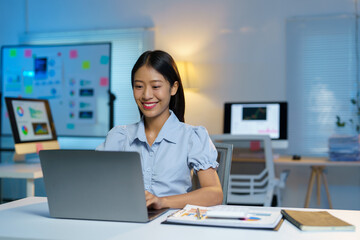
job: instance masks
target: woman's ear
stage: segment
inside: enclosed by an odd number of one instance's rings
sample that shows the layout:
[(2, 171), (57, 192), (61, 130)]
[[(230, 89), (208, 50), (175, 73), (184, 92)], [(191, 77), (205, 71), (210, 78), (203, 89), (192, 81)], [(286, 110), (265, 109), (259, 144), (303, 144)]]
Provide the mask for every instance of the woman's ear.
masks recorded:
[(179, 85), (178, 81), (175, 81), (172, 87), (171, 88), (171, 93), (170, 91), (172, 97), (173, 96), (177, 93), (177, 92)]

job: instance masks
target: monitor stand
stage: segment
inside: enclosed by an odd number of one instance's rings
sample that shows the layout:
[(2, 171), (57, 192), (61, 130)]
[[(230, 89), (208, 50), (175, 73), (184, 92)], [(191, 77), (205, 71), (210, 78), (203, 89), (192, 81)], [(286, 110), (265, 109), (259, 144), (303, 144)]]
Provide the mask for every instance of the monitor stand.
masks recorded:
[(45, 143), (39, 142), (33, 143), (29, 143), (15, 144), (15, 150), (14, 154), (13, 159), (14, 162), (29, 163), (38, 163), (40, 162), (39, 158), (39, 154), (38, 154), (40, 150), (44, 149), (44, 144), (45, 148), (52, 149), (50, 148), (58, 149), (59, 147), (57, 140), (55, 141), (50, 141), (45, 144)]

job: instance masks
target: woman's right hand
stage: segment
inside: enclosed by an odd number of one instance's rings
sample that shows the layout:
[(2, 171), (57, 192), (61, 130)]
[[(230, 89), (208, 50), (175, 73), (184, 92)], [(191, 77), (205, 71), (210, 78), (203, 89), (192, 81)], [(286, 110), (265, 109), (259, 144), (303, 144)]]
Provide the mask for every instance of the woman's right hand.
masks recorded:
[(145, 191), (146, 206), (149, 208), (155, 209), (159, 209), (166, 208), (165, 203), (165, 199), (163, 198), (158, 197), (154, 195), (147, 191)]

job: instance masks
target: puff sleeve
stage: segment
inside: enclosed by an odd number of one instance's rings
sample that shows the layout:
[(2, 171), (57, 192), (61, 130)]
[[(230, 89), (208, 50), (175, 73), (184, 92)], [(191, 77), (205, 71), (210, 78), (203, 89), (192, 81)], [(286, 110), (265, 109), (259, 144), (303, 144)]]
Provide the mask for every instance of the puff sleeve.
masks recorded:
[(103, 151), (124, 151), (126, 143), (127, 137), (127, 133), (126, 126), (116, 126), (109, 131), (104, 142), (99, 145), (96, 149), (96, 150)]
[(188, 166), (196, 171), (209, 169), (210, 168), (218, 168), (217, 157), (218, 153), (208, 134), (207, 130), (201, 126), (196, 126), (198, 127), (193, 127), (191, 135), (189, 141), (188, 162)]

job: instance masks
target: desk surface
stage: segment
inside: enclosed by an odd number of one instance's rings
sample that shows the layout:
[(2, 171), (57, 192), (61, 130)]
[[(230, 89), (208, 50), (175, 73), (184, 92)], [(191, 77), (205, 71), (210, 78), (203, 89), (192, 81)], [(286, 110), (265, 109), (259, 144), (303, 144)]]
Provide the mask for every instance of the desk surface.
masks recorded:
[(179, 239), (228, 239), (267, 239), (286, 240), (290, 239), (294, 240), (299, 239), (320, 239), (335, 240), (342, 239), (351, 240), (360, 239), (360, 211), (334, 210), (329, 210), (330, 213), (356, 226), (356, 232), (302, 232), (285, 220), (278, 232), (266, 230), (258, 230), (196, 226), (172, 225), (165, 225), (161, 223), (171, 211), (149, 223), (132, 223), (100, 221), (75, 220), (57, 219), (50, 218), (47, 203), (47, 199), (43, 197), (31, 197), (5, 204), (0, 205), (0, 238), (29, 239), (133, 239), (154, 239), (158, 240)]
[(0, 166), (0, 178), (20, 178), (33, 179), (42, 178), (43, 174), (41, 168), (40, 163), (1, 163)]
[(300, 160), (293, 160), (291, 156), (281, 156), (279, 157), (274, 159), (274, 163), (277, 165), (294, 165), (315, 166), (350, 166), (348, 167), (355, 166), (360, 166), (360, 161), (329, 161), (327, 157), (303, 157), (302, 156)]

